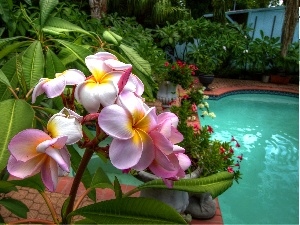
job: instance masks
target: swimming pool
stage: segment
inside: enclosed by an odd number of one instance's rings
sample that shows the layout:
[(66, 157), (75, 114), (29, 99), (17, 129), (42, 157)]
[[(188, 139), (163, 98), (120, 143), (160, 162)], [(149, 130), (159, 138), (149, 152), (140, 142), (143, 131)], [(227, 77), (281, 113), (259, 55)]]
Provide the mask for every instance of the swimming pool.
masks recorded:
[(210, 110), (215, 112), (217, 117), (215, 119), (205, 118), (201, 120), (201, 125), (212, 125), (215, 131), (213, 137), (226, 141), (230, 141), (232, 135), (241, 143), (241, 148), (235, 148), (236, 154), (243, 153), (244, 157), (241, 166), (242, 179), (236, 183), (218, 198), (222, 213), (224, 224), (299, 224), (299, 179), (298, 175), (299, 151), (299, 99), (292, 97), (268, 94), (237, 94), (228, 96), (215, 100), (209, 100)]

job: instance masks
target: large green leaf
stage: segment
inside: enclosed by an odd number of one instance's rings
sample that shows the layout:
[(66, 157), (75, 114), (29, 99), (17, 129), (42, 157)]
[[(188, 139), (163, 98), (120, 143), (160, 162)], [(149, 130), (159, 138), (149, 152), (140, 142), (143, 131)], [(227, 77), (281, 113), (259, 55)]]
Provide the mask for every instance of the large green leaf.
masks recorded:
[(40, 173), (35, 175), (24, 179), (16, 180), (11, 180), (10, 182), (18, 186), (27, 187), (35, 189), (40, 192), (43, 192), (45, 189), (45, 187), (41, 179)]
[[(72, 169), (76, 172), (78, 169), (81, 159), (81, 157), (77, 151), (72, 145), (67, 145), (69, 152), (71, 155), (71, 163)], [(92, 180), (92, 176), (88, 169), (89, 168), (85, 169), (83, 176), (81, 180), (85, 188), (89, 188)], [(93, 190), (89, 192), (88, 197), (89, 197), (94, 201), (96, 201), (96, 192), (93, 188)]]
[[(2, 68), (2, 72), (4, 73), (10, 84), (13, 89), (17, 88), (18, 80), (18, 78), (16, 72), (16, 58), (18, 57), (14, 57), (7, 61), (6, 63)], [(0, 102), (5, 100), (11, 98), (11, 91), (9, 90), (7, 85), (3, 83), (0, 83)]]
[(27, 216), (27, 212), (29, 212), (29, 210), (27, 206), (22, 202), (18, 200), (9, 198), (4, 198), (0, 199), (0, 205), (4, 206), (7, 209), (16, 215), (22, 218), (26, 218)]
[(151, 67), (148, 61), (145, 60), (132, 48), (123, 44), (122, 43), (119, 47), (121, 48), (124, 53), (128, 58), (134, 67), (140, 71), (144, 74), (148, 76), (151, 76)]
[(74, 55), (84, 64), (85, 64), (85, 59), (88, 55), (92, 55), (92, 52), (85, 48), (79, 45), (71, 43), (71, 42), (66, 41), (58, 39), (53, 40), (59, 43), (65, 47)]
[(46, 53), (45, 70), (45, 77), (52, 78), (54, 78), (56, 73), (60, 73), (64, 71), (66, 69), (64, 65), (54, 52), (50, 49), (48, 49)]
[(85, 34), (91, 36), (91, 34), (87, 31), (76, 25), (70, 22), (60, 18), (56, 17), (49, 17), (43, 28), (43, 31), (46, 32), (48, 31), (53, 32), (59, 32), (57, 33), (66, 32), (77, 32)]
[(11, 85), (5, 74), (3, 73), (1, 69), (0, 70), (0, 82), (4, 84), (9, 87), (11, 87)]
[(17, 191), (17, 189), (14, 184), (8, 181), (0, 180), (0, 193), (7, 193), (11, 191)]
[(9, 42), (14, 41), (19, 39), (23, 39), (26, 37), (20, 36), (14, 36), (16, 37), (5, 38), (1, 38), (0, 41), (0, 48), (4, 46), (6, 44), (11, 43)]
[(49, 16), (52, 11), (56, 6), (59, 2), (58, 0), (40, 0), (40, 12), (41, 10), (40, 17), (40, 26), (43, 27), (45, 22), (46, 22)]
[(42, 49), (42, 46), (40, 41), (34, 41), (25, 51), (22, 57), (22, 67), (23, 73), (26, 83), (28, 90), (29, 90), (34, 87), (41, 77), (43, 77), (44, 69), (44, 57)]
[(30, 105), (24, 100), (18, 100), (11, 99), (0, 102), (0, 109), (1, 113), (0, 120), (1, 127), (0, 132), (0, 171), (6, 166), (9, 155), (8, 149), (8, 145), (12, 137), (24, 129), (31, 128), (33, 123), (34, 117), (34, 111)]
[[(224, 192), (233, 185), (234, 174), (224, 171), (225, 172), (221, 172), (205, 177), (193, 179), (182, 179), (178, 181), (174, 181), (173, 190), (178, 190), (185, 191), (193, 193), (203, 193), (208, 192), (213, 196), (211, 197), (215, 198)], [(160, 188), (167, 189), (166, 185), (164, 183), (161, 179), (157, 179), (143, 184), (137, 187), (140, 190), (147, 188)]]
[(78, 215), (84, 216), (89, 220), (96, 222), (98, 224), (186, 224), (183, 218), (176, 210), (169, 206), (157, 200), (152, 199), (148, 198), (122, 198), (104, 201), (83, 207), (76, 210), (69, 214), (68, 217)]
[(106, 174), (100, 166), (96, 171), (92, 179), (90, 186), (92, 188), (108, 188), (112, 189), (114, 188), (111, 182)]
[(27, 45), (28, 45), (33, 42), (31, 41), (24, 41), (20, 42), (16, 42), (8, 45), (0, 51), (0, 59), (1, 59), (7, 55), (15, 51), (15, 50)]

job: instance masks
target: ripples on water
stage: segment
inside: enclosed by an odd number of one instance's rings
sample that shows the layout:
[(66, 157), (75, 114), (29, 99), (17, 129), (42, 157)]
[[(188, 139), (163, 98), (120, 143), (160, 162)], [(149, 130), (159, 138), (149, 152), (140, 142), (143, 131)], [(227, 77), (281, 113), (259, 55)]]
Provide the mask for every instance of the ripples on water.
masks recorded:
[(299, 104), (298, 99), (284, 96), (260, 95), (249, 95), (236, 95), (225, 97), (217, 101), (209, 101), (211, 111), (215, 112), (217, 117), (213, 120), (209, 119), (205, 119), (200, 122), (204, 125), (209, 124), (215, 128), (214, 138), (229, 142), (232, 134), (238, 140), (241, 145), (239, 149), (235, 148), (236, 154), (244, 153), (244, 159), (241, 164), (241, 173), (243, 174), (240, 184), (235, 184), (223, 194), (219, 198), (223, 219), (225, 224), (298, 224), (299, 202), (298, 192), (299, 184), (298, 172), (299, 142)]

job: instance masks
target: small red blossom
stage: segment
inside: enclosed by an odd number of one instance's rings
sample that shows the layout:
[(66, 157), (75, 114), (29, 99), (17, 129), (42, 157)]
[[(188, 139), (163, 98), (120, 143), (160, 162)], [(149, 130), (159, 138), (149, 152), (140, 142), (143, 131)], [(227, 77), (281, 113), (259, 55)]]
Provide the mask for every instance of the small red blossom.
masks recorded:
[(229, 152), (233, 154), (234, 152), (233, 148), (230, 146)]
[(207, 127), (207, 131), (210, 133), (213, 133), (214, 132), (212, 127), (208, 125)]
[(197, 111), (197, 107), (195, 103), (193, 103), (192, 106), (192, 111), (195, 112)]
[(234, 165), (237, 166), (240, 170), (240, 164), (238, 160), (237, 163)]
[(223, 154), (224, 154), (226, 150), (225, 149), (225, 148), (221, 146), (220, 149), (220, 153)]
[(165, 65), (167, 67), (168, 67), (170, 63), (169, 62), (165, 62), (164, 66)]
[(229, 166), (227, 169), (227, 170), (229, 173), (233, 173), (234, 172), (233, 168)]
[(236, 147), (240, 147), (240, 145), (236, 140)]
[(200, 130), (200, 125), (198, 123), (194, 123), (193, 126), (194, 131), (197, 132)]
[(243, 158), (243, 154), (240, 155), (236, 157), (239, 158), (242, 162)]

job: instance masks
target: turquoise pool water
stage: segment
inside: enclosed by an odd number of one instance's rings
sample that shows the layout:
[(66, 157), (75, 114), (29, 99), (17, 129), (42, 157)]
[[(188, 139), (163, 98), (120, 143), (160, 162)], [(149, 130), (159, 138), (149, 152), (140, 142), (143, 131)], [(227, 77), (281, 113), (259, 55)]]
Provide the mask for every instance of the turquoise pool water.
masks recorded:
[(241, 144), (241, 148), (235, 148), (237, 154), (243, 153), (244, 158), (241, 164), (241, 172), (243, 175), (239, 183), (234, 182), (233, 186), (224, 193), (218, 198), (220, 203), (224, 224), (299, 224), (299, 130), (299, 98), (278, 95), (264, 94), (238, 94), (224, 97), (218, 100), (209, 100), (210, 110), (216, 113), (216, 119), (205, 118), (200, 121), (202, 125), (211, 125), (215, 132), (213, 137), (226, 141), (230, 141), (232, 134)]

